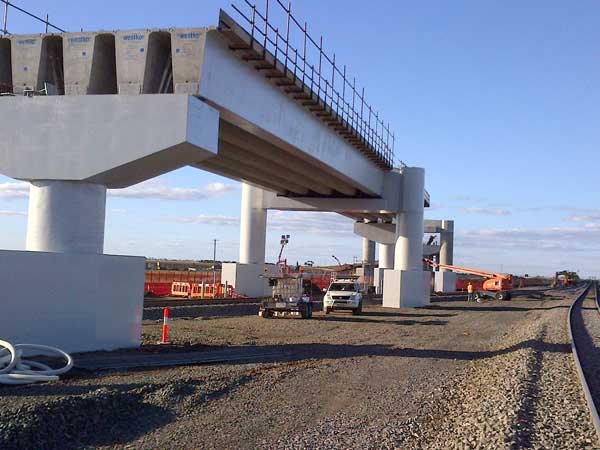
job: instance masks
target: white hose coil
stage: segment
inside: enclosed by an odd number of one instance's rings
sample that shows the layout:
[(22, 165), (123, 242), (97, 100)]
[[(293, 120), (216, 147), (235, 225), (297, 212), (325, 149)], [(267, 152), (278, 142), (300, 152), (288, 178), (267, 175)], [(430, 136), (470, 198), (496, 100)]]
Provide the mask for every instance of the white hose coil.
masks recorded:
[[(73, 360), (71, 356), (62, 350), (49, 346), (33, 344), (12, 344), (6, 341), (0, 340), (0, 384), (28, 384), (38, 382), (51, 381), (55, 381), (59, 379), (58, 375), (64, 374), (73, 367)], [(51, 355), (57, 354), (66, 361), (66, 365), (57, 369), (53, 369), (45, 364), (29, 359), (23, 359), (24, 350), (28, 350)]]

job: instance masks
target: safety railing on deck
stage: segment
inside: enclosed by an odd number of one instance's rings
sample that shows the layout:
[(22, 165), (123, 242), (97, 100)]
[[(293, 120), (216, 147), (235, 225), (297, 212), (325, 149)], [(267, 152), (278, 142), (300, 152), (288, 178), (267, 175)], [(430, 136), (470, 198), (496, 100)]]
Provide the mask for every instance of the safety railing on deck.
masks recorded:
[[(395, 136), (388, 123), (384, 122), (377, 111), (365, 101), (365, 88), (357, 89), (356, 78), (349, 76), (346, 66), (337, 61), (335, 53), (329, 54), (324, 50), (323, 37), (316, 39), (309, 33), (307, 23), (301, 21), (292, 14), (291, 3), (285, 4), (280, 0), (265, 0), (264, 10), (247, 0), (241, 6), (232, 5), (233, 9), (241, 16), (246, 23), (252, 42), (261, 45), (265, 61), (267, 53), (273, 56), (277, 66), (281, 63), (285, 75), (300, 83), (305, 91), (315, 95), (331, 114), (357, 137), (375, 154), (381, 165), (389, 169), (393, 168)], [(277, 18), (285, 23), (280, 27), (276, 22)]]

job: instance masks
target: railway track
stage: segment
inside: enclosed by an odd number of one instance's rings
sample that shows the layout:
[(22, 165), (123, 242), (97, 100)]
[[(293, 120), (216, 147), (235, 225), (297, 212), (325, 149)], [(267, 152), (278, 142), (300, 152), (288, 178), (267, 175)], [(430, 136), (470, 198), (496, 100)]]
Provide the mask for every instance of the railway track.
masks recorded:
[(598, 411), (600, 404), (600, 303), (598, 287), (598, 283), (591, 283), (571, 305), (568, 315), (568, 327), (572, 351), (578, 375), (581, 382), (589, 411), (597, 434), (600, 439), (600, 417)]

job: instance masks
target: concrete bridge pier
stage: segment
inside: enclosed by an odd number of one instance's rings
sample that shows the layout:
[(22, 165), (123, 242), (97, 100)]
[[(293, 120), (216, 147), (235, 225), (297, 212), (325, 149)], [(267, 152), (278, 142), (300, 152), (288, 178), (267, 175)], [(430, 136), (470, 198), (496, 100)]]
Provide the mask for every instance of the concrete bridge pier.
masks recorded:
[(237, 293), (253, 297), (266, 296), (268, 284), (266, 279), (260, 276), (264, 274), (267, 221), (267, 210), (264, 204), (264, 190), (246, 183), (242, 183), (241, 213), (240, 222), (240, 246), (239, 263), (224, 263), (222, 269), (222, 282), (232, 285)]
[(395, 248), (394, 244), (378, 243), (378, 250), (379, 254), (378, 261), (378, 267), (374, 269), (374, 283), (376, 290), (376, 294), (383, 294), (383, 288), (384, 274), (385, 270), (394, 269), (394, 258)]
[(368, 286), (373, 285), (375, 254), (375, 246), (376, 242), (364, 237), (362, 239), (362, 267), (357, 269), (356, 268), (356, 273), (359, 277), (359, 282)]
[[(454, 226), (454, 220), (443, 220), (441, 225), (440, 240), (440, 250), (439, 255), (441, 264), (449, 265), (453, 265), (453, 248)], [(441, 269), (435, 272), (434, 289), (437, 292), (443, 292), (447, 293), (456, 291), (456, 274), (448, 269)]]
[(55, 346), (70, 352), (105, 350), (140, 346), (144, 285), (144, 257), (104, 255), (106, 189), (124, 188), (172, 170), (215, 157), (218, 148), (219, 112), (197, 99), (184, 95), (129, 96), (109, 95), (73, 96), (50, 95), (33, 97), (9, 96), (0, 101), (0, 174), (31, 183), (27, 226), (26, 251), (0, 250), (0, 271), (3, 275), (3, 307), (2, 338), (17, 343), (30, 342)]
[(429, 304), (430, 278), (430, 273), (422, 270), (423, 249), (422, 242), (424, 230), (424, 168), (406, 167), (403, 171), (402, 208), (396, 218), (396, 240), (394, 270), (388, 270), (385, 274), (383, 296), (383, 307), (417, 307)]

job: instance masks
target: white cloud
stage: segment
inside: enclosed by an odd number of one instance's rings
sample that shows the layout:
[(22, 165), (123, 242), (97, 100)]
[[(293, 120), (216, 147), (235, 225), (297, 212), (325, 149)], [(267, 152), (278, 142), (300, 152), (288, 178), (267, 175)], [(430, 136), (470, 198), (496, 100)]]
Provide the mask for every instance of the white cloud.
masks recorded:
[[(279, 230), (286, 232), (299, 231), (314, 234), (347, 235), (353, 233), (353, 221), (338, 214), (334, 213), (271, 211), (268, 216), (268, 230)], [(204, 224), (230, 226), (238, 226), (240, 221), (238, 217), (215, 215), (197, 215), (195, 216), (164, 216), (163, 220), (180, 223), (195, 224)]]
[(593, 212), (589, 214), (574, 214), (568, 217), (567, 218), (568, 221), (574, 222), (585, 223), (600, 222), (600, 213), (595, 213)]
[(167, 216), (163, 217), (163, 220), (173, 222), (188, 224), (205, 224), (214, 225), (231, 226), (235, 226), (239, 225), (239, 218), (235, 217), (218, 215), (198, 215), (194, 216)]
[(524, 229), (520, 228), (500, 229), (459, 230), (456, 234), (457, 240), (461, 246), (483, 248), (514, 249), (522, 251), (532, 250), (574, 252), (589, 251), (600, 251), (600, 224), (584, 224), (580, 226), (568, 227), (550, 227), (534, 229)]
[(202, 187), (188, 188), (173, 187), (157, 182), (153, 180), (149, 180), (130, 187), (130, 188), (109, 190), (109, 195), (113, 197), (143, 199), (155, 199), (181, 201), (192, 201), (203, 200), (222, 196), (229, 192), (236, 190), (237, 186), (218, 182), (208, 184)]
[[(208, 184), (204, 186), (191, 188), (172, 187), (155, 180), (149, 180), (130, 187), (129, 188), (108, 190), (108, 195), (112, 197), (143, 199), (154, 199), (184, 201), (194, 201), (220, 197), (228, 193), (237, 189), (236, 185), (217, 182)], [(0, 184), (0, 199), (12, 199), (27, 198), (29, 194), (29, 183), (25, 182), (6, 182)]]
[(353, 234), (353, 221), (336, 213), (320, 212), (274, 211), (269, 213), (268, 226), (273, 229), (284, 231), (300, 231), (313, 234), (338, 235), (344, 235)]
[(26, 217), (28, 213), (20, 211), (4, 210), (0, 210), (0, 216), (22, 217)]
[(14, 199), (27, 198), (29, 193), (29, 183), (25, 182), (7, 182), (3, 183), (0, 183), (0, 199), (5, 199), (10, 200)]
[(507, 209), (499, 208), (472, 207), (470, 208), (461, 208), (461, 211), (468, 214), (480, 214), (489, 215), (502, 216), (511, 215), (510, 211), (506, 210)]

